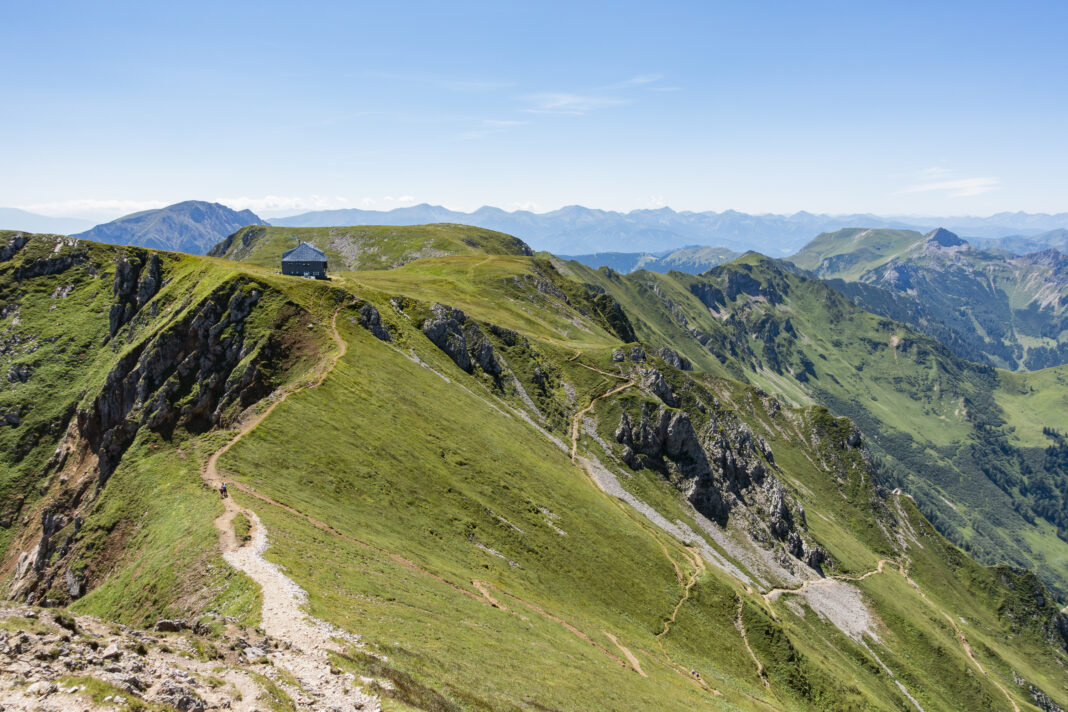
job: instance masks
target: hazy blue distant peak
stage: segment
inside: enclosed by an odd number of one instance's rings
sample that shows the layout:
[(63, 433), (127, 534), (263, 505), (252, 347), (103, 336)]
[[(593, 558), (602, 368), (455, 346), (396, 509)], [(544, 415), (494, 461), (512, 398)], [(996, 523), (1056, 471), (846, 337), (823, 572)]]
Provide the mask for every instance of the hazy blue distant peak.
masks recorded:
[(0, 208), (0, 230), (16, 230), (37, 233), (60, 234), (70, 234), (80, 232), (93, 226), (92, 221), (76, 218), (45, 216), (14, 208)]
[(425, 204), (385, 211), (350, 209), (311, 212), (273, 220), (276, 225), (298, 227), (395, 224), (408, 225), (442, 222), (470, 224), (511, 234), (527, 241), (533, 248), (561, 254), (628, 253), (654, 253), (696, 244), (725, 247), (740, 252), (751, 249), (770, 255), (792, 254), (817, 234), (851, 227), (911, 229), (924, 233), (944, 225), (948, 233), (998, 237), (1068, 226), (1068, 215), (1003, 214), (989, 218), (898, 218), (867, 214), (829, 215), (800, 211), (791, 215), (766, 214), (754, 215), (733, 210), (696, 212), (676, 211), (667, 207), (620, 212), (573, 205), (542, 213), (520, 210), (510, 212), (487, 205), (468, 213)]
[(191, 200), (178, 203), (162, 208), (134, 213), (97, 226), (78, 235), (82, 238), (115, 244), (126, 244), (199, 254), (204, 254), (215, 244), (246, 225), (265, 223), (250, 210), (236, 211), (217, 203)]

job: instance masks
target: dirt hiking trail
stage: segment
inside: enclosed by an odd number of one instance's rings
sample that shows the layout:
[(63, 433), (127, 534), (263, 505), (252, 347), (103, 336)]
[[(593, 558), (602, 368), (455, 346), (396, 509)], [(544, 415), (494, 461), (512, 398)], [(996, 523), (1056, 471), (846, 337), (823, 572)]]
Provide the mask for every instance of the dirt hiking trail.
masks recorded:
[[(224, 512), (214, 521), (225, 561), (254, 580), (262, 590), (261, 627), (269, 637), (282, 641), (287, 647), (267, 654), (276, 666), (289, 672), (297, 680), (300, 689), (292, 691), (295, 702), (308, 709), (349, 710), (381, 710), (378, 699), (362, 692), (349, 674), (334, 674), (327, 651), (343, 652), (349, 646), (363, 647), (358, 637), (308, 615), (303, 609), (308, 594), (274, 565), (262, 557), (268, 546), (267, 530), (253, 511), (236, 503), (232, 497), (224, 496)], [(303, 389), (319, 387), (348, 348), (337, 329), (338, 307), (331, 319), (330, 331), (337, 347), (334, 354), (319, 364), (311, 375), (311, 385), (291, 387), (276, 393), (268, 407), (240, 423), (234, 438), (210, 456), (202, 473), (205, 483), (217, 490), (224, 481), (217, 469), (218, 459), (260, 423), (291, 394)], [(240, 513), (250, 522), (250, 538), (243, 546), (239, 546), (232, 522)]]

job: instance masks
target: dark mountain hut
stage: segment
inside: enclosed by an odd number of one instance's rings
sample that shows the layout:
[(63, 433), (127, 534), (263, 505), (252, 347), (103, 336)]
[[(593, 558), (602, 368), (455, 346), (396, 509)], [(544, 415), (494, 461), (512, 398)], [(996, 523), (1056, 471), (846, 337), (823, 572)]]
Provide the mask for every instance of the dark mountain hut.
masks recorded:
[(327, 279), (327, 259), (324, 252), (305, 242), (301, 242), (298, 246), (283, 253), (281, 262), (283, 274), (288, 275), (320, 279)]

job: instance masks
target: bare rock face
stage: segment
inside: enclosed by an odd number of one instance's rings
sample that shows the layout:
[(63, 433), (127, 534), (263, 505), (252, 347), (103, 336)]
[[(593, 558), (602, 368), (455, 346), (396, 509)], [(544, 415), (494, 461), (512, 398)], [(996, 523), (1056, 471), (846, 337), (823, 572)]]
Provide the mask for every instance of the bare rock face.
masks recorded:
[(238, 374), (235, 369), (245, 356), (244, 321), (263, 295), (260, 288), (237, 281), (219, 288), (189, 316), (170, 327), (149, 343), (142, 343), (123, 358), (107, 376), (105, 386), (89, 408), (77, 414), (78, 432), (98, 455), (102, 484), (110, 474), (140, 427), (145, 425), (167, 433), (180, 423), (195, 431), (202, 431), (219, 424), (222, 410), (234, 402), (247, 406), (270, 391), (254, 363)]
[(786, 552), (816, 569), (828, 558), (826, 552), (810, 542), (805, 531), (803, 508), (790, 497), (773, 473), (774, 457), (768, 444), (741, 422), (729, 416), (709, 419), (700, 432), (695, 430), (689, 413), (660, 406), (655, 411), (645, 402), (637, 424), (624, 410), (614, 436), (623, 447), (621, 459), (633, 469), (649, 468), (660, 471), (704, 516), (725, 526), (732, 517), (740, 517), (754, 538), (769, 545), (780, 544)]
[(673, 390), (660, 371), (656, 369), (642, 369), (640, 372), (640, 381), (641, 387), (651, 393), (659, 399), (665, 404), (671, 407), (676, 407), (680, 404)]
[(114, 336), (121, 327), (130, 321), (135, 314), (157, 293), (162, 283), (161, 264), (157, 253), (153, 253), (147, 258), (136, 253), (134, 257), (124, 257), (117, 262), (113, 290), (115, 301), (109, 312), (109, 335)]
[[(260, 364), (285, 360), (285, 349), (279, 337), (269, 334), (250, 344), (246, 336), (246, 321), (262, 297), (264, 287), (242, 278), (223, 284), (183, 317), (131, 348), (109, 372), (95, 398), (73, 415), (66, 440), (95, 457), (95, 476), (83, 477), (58, 490), (43, 508), (37, 545), (21, 555), (9, 591), (21, 600), (38, 601), (47, 596), (74, 599), (84, 595), (95, 583), (74, 573), (74, 563), (87, 552), (80, 539), (81, 505), (92, 500), (91, 489), (102, 489), (141, 429), (148, 428), (168, 439), (176, 428), (200, 433), (223, 424), (225, 419), (269, 394), (275, 387)], [(116, 280), (135, 306), (157, 291), (159, 275), (149, 259), (135, 282), (125, 277)], [(46, 470), (57, 472), (70, 449), (62, 444)]]
[(661, 359), (670, 365), (678, 369), (687, 371), (692, 370), (692, 366), (689, 361), (670, 348), (662, 347), (656, 353)]
[(431, 308), (432, 316), (424, 321), (422, 329), (424, 333), (435, 345), (449, 356), (459, 368), (469, 373), (473, 370), (469, 354), (467, 352), (467, 342), (463, 330), (463, 325), (467, 318), (463, 311), (436, 303)]
[(423, 322), (423, 332), (435, 345), (449, 356), (457, 366), (468, 373), (472, 373), (476, 366), (489, 375), (496, 377), (502, 373), (502, 368), (495, 354), (492, 344), (478, 325), (461, 310), (436, 303), (431, 308), (432, 315)]
[(364, 328), (371, 332), (371, 334), (380, 340), (386, 342), (392, 342), (393, 338), (390, 332), (382, 323), (380, 314), (374, 306), (368, 302), (363, 305), (359, 311), (359, 324)]
[(10, 260), (30, 241), (28, 236), (20, 233), (15, 235), (9, 240), (7, 244), (0, 246), (0, 262), (5, 262)]

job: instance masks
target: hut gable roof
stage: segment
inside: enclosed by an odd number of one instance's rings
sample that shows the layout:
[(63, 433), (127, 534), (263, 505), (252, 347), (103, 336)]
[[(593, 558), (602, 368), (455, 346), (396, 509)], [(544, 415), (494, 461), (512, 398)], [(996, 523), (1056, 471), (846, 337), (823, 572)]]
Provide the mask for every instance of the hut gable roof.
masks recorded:
[(317, 261), (326, 262), (326, 256), (324, 252), (305, 242), (301, 242), (298, 246), (283, 253), (282, 258), (283, 262), (289, 261), (296, 262), (313, 262)]

